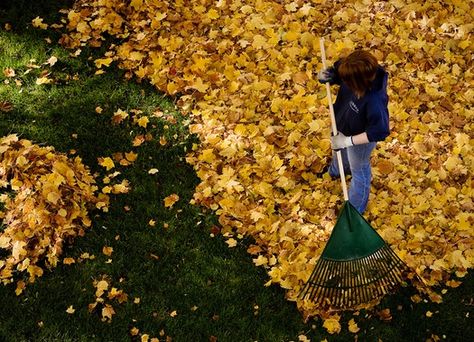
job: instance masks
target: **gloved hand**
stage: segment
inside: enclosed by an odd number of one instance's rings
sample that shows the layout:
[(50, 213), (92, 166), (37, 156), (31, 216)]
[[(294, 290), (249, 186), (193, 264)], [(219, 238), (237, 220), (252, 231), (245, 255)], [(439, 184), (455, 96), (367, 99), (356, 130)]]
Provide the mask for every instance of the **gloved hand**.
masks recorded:
[(343, 133), (339, 132), (336, 136), (331, 136), (330, 140), (331, 140), (332, 149), (334, 150), (338, 150), (346, 148), (354, 145), (351, 136), (345, 136)]
[(334, 69), (332, 66), (331, 68), (323, 69), (319, 71), (317, 76), (320, 83), (324, 83), (331, 82), (333, 79), (335, 75), (334, 74)]

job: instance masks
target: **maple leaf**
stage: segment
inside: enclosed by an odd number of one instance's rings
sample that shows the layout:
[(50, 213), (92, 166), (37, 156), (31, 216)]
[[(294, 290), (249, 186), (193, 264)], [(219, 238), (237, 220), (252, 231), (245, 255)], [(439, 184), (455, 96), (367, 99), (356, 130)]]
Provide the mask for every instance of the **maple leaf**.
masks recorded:
[(351, 319), (348, 323), (348, 330), (352, 333), (356, 333), (360, 331), (360, 329), (357, 324), (354, 320), (355, 319)]
[(100, 58), (95, 60), (94, 62), (97, 68), (102, 68), (102, 66), (104, 66), (109, 67), (113, 60), (113, 58), (111, 57), (108, 57), (104, 58)]
[(114, 114), (113, 119), (112, 117), (112, 121), (114, 124), (118, 124), (120, 123), (125, 119), (129, 117), (129, 114), (126, 112), (120, 109), (118, 109)]
[(43, 23), (43, 18), (37, 17), (33, 19), (32, 22), (33, 27), (39, 28), (44, 30), (48, 28), (48, 25), (45, 23)]
[(49, 84), (50, 84), (54, 81), (53, 80), (45, 76), (43, 77), (37, 78), (35, 83), (38, 85)]
[(231, 238), (230, 238), (226, 240), (226, 243), (230, 248), (238, 246), (237, 245), (237, 241), (235, 239)]
[(136, 10), (140, 9), (140, 8), (143, 4), (143, 0), (131, 0), (130, 5), (132, 7)]
[(178, 200), (179, 202), (179, 196), (176, 194), (172, 194), (164, 198), (164, 206), (168, 208), (172, 207)]
[(127, 193), (130, 191), (130, 184), (128, 180), (123, 180), (121, 183), (113, 185), (112, 188), (112, 193), (116, 194), (120, 194)]
[(340, 317), (337, 315), (333, 316), (324, 320), (323, 327), (331, 334), (338, 333), (341, 331), (341, 327), (340, 322), (339, 323)]
[(102, 309), (102, 320), (110, 323), (115, 312), (114, 308), (109, 304), (105, 304), (105, 305)]
[(70, 265), (76, 262), (74, 258), (65, 258), (64, 257), (63, 262), (65, 265)]
[(115, 167), (115, 165), (113, 161), (110, 157), (105, 157), (107, 158), (100, 158), (98, 159), (99, 163), (99, 165), (105, 167), (107, 171), (108, 171)]
[(16, 73), (14, 69), (12, 68), (8, 68), (8, 67), (3, 70), (3, 72), (4, 76), (8, 78), (11, 78), (16, 76)]
[(105, 280), (101, 280), (95, 285), (96, 289), (96, 294), (95, 292), (96, 297), (101, 297), (104, 293), (109, 287), (109, 285), (107, 281)]
[(26, 286), (26, 283), (25, 282), (20, 280), (20, 281), (17, 282), (17, 286), (15, 290), (15, 294), (18, 296), (23, 292)]
[(14, 109), (11, 103), (7, 101), (0, 101), (0, 111), (5, 112), (9, 112)]
[(131, 152), (125, 153), (125, 157), (127, 161), (131, 162), (135, 162), (138, 156), (138, 154), (133, 152), (132, 150)]
[(389, 321), (392, 320), (392, 316), (390, 310), (390, 309), (386, 308), (388, 309), (383, 309), (378, 311), (377, 314), (381, 320), (385, 321)]
[(137, 120), (138, 125), (144, 128), (146, 128), (149, 122), (149, 118), (146, 116), (141, 116), (143, 117), (139, 117), (141, 118)]
[(102, 250), (102, 253), (107, 256), (111, 256), (113, 252), (113, 247), (105, 246), (104, 246)]
[(268, 263), (268, 259), (262, 255), (259, 255), (257, 259), (253, 259), (254, 264), (257, 266), (267, 265)]
[(144, 135), (140, 135), (136, 136), (133, 140), (132, 145), (135, 147), (141, 146), (146, 140)]
[(73, 305), (70, 305), (66, 310), (67, 313), (70, 314), (74, 314), (75, 312), (75, 308), (74, 310)]
[(51, 56), (47, 61), (46, 63), (50, 65), (50, 66), (54, 66), (57, 62), (58, 61), (57, 57), (53, 56)]

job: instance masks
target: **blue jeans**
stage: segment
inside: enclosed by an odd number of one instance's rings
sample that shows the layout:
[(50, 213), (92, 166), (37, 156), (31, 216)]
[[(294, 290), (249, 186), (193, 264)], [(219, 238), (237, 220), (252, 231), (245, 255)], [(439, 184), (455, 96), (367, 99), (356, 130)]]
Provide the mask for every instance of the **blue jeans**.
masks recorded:
[[(345, 174), (351, 174), (352, 178), (350, 183), (348, 195), (350, 203), (362, 214), (366, 209), (370, 192), (371, 180), (372, 177), (370, 159), (371, 153), (376, 145), (375, 141), (365, 144), (357, 145), (341, 150)], [(329, 173), (331, 177), (336, 178), (340, 176), (336, 155), (336, 153), (333, 153), (333, 157), (329, 169)]]

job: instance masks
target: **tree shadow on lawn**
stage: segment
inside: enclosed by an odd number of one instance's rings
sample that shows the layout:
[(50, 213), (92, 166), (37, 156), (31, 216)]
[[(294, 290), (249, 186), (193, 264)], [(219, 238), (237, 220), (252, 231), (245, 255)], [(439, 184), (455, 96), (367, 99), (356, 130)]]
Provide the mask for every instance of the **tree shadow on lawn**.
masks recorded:
[[(114, 198), (109, 213), (96, 216), (91, 230), (71, 247), (66, 247), (64, 257), (78, 258), (84, 252), (95, 255), (96, 259), (69, 266), (60, 265), (52, 272), (48, 272), (27, 288), (20, 297), (14, 297), (14, 285), (0, 287), (2, 301), (0, 336), (7, 340), (130, 340), (129, 330), (134, 325), (156, 337), (163, 328), (178, 340), (193, 338), (206, 341), (211, 335), (231, 340), (247, 339), (256, 334), (273, 339), (283, 339), (296, 334), (303, 325), (294, 305), (284, 300), (284, 290), (277, 288), (267, 289), (262, 286), (267, 277), (264, 270), (255, 268), (244, 246), (230, 250), (221, 238), (209, 239), (209, 228), (216, 222), (211, 213), (203, 214), (199, 209), (188, 204), (198, 180), (191, 166), (184, 162), (186, 151), (195, 140), (191, 135), (184, 143), (171, 143), (165, 146), (156, 143), (145, 145), (138, 150), (139, 158), (134, 166), (121, 170), (125, 179), (131, 179), (132, 193)], [(93, 75), (95, 70), (86, 59), (83, 65), (69, 58), (61, 58), (53, 69), (64, 74), (79, 74), (79, 79), (57, 84), (38, 86), (34, 84), (35, 75), (26, 76), (22, 93), (12, 84), (0, 94), (12, 103), (14, 110), (1, 114), (0, 135), (15, 133), (36, 143), (54, 146), (60, 153), (74, 150), (94, 172), (104, 174), (103, 169), (97, 165), (97, 158), (131, 150), (130, 127), (113, 126), (110, 121), (112, 113), (119, 108), (126, 110), (133, 108), (171, 106), (150, 85), (140, 85), (123, 81), (122, 72), (115, 70), (100, 76)], [(99, 279), (103, 275), (109, 275), (112, 285), (125, 290), (131, 298), (127, 303), (115, 306), (117, 313), (110, 324), (100, 322), (100, 313), (88, 313), (87, 306), (95, 301), (92, 279)], [(23, 45), (43, 46), (46, 35), (36, 30), (21, 30), (18, 36)], [(173, 209), (165, 209), (162, 205), (163, 197), (173, 192), (179, 193), (181, 200)], [(102, 253), (102, 246), (113, 246), (112, 263)], [(146, 170), (157, 166), (160, 173), (155, 177), (148, 176)], [(70, 316), (65, 311), (70, 304), (77, 310)], [(159, 225), (153, 229), (148, 223), (150, 219), (156, 219)], [(102, 115), (95, 113), (96, 105), (104, 108)], [(134, 297), (141, 298), (140, 305), (131, 302)], [(180, 313), (174, 318), (169, 315), (173, 309)], [(285, 324), (278, 323), (283, 313)], [(156, 123), (159, 130), (163, 129), (164, 124)], [(259, 315), (254, 312), (258, 303)]]

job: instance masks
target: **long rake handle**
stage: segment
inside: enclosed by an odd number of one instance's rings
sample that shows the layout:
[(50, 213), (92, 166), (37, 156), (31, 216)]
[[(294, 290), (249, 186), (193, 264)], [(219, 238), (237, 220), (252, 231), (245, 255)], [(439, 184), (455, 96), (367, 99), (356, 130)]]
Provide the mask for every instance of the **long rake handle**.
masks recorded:
[[(339, 149), (336, 153), (341, 182), (343, 192), (344, 200), (348, 201), (349, 199), (343, 164), (342, 155)], [(338, 133), (333, 104), (332, 98), (329, 81), (328, 83), (327, 81), (326, 86), (327, 99), (329, 104), (329, 108), (331, 121), (332, 131), (333, 135), (337, 135)], [(325, 69), (327, 68), (326, 57), (324, 42), (324, 38), (320, 38), (320, 45), (322, 60), (323, 68)]]

